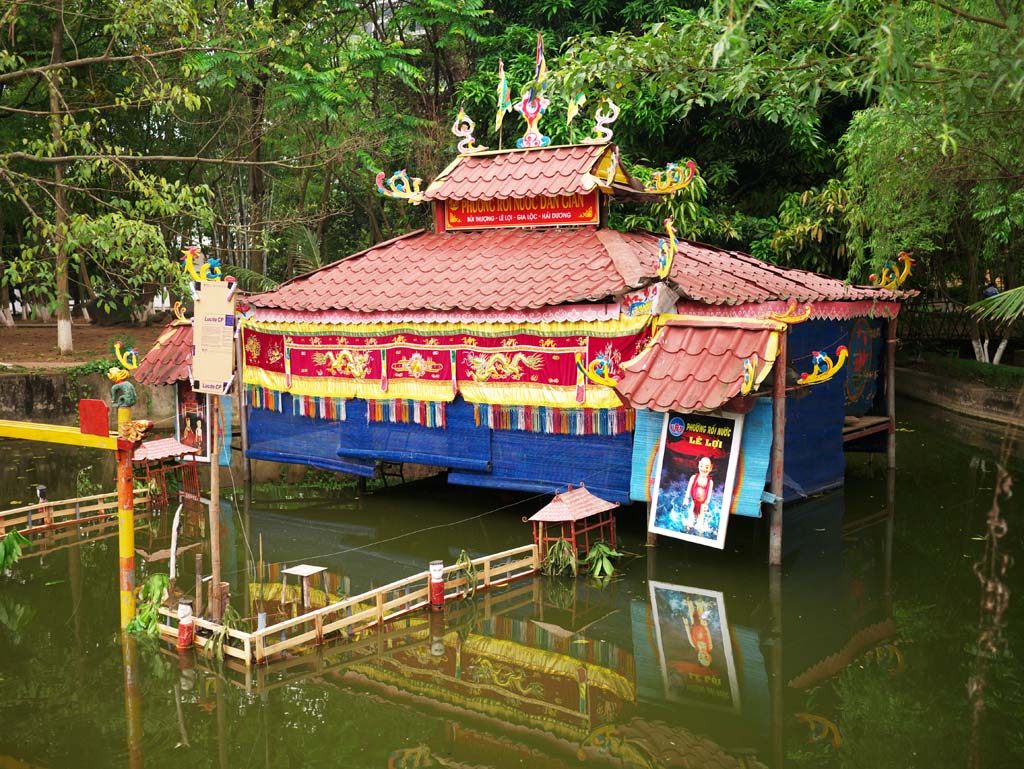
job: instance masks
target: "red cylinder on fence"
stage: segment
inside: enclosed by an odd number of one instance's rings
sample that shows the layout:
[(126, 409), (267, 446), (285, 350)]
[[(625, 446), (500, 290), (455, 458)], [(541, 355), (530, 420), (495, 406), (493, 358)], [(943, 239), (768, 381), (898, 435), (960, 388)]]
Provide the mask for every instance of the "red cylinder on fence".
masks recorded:
[(191, 599), (183, 599), (179, 602), (178, 609), (178, 622), (176, 646), (178, 650), (184, 650), (189, 648), (193, 645), (194, 639), (194, 625)]
[(445, 585), (443, 572), (444, 568), (443, 561), (437, 560), (429, 563), (429, 572), (430, 576), (429, 591), (431, 607), (435, 609), (443, 608), (444, 603)]

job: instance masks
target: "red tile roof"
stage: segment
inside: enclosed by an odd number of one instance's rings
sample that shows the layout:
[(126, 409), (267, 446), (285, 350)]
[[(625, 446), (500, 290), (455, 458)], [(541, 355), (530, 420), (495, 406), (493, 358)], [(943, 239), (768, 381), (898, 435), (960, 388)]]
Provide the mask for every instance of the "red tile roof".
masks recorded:
[(580, 193), (590, 191), (595, 185), (595, 180), (587, 176), (604, 153), (610, 150), (608, 145), (576, 145), (541, 149), (516, 150), (460, 156), (430, 184), (424, 196), (425, 200), (472, 200), (514, 198)]
[(623, 373), (615, 389), (630, 406), (663, 412), (668, 411), (698, 412), (715, 410), (740, 393), (744, 380), (744, 362), (756, 354), (760, 362), (759, 373), (768, 373), (762, 366), (774, 359), (774, 344), (769, 350), (770, 336), (783, 326), (775, 322), (749, 319), (701, 318), (675, 318), (668, 321), (644, 352), (621, 366)]
[[(516, 228), (440, 233), (419, 231), (388, 241), (283, 284), (275, 290), (250, 297), (252, 307), (308, 312), (339, 310), (362, 313), (416, 311), (526, 310), (563, 304), (598, 301), (655, 280), (659, 235), (643, 232), (622, 233), (588, 227), (555, 227), (530, 229)], [(883, 300), (891, 302), (907, 295), (882, 289), (850, 286), (838, 279), (764, 263), (748, 255), (681, 240), (668, 281), (684, 298), (715, 305), (732, 305), (777, 300), (806, 302)]]
[(168, 325), (149, 351), (143, 358), (133, 373), (134, 379), (142, 384), (149, 385), (162, 385), (171, 384), (179, 380), (188, 379), (188, 370), (192, 360), (192, 326), (191, 321), (174, 320)]
[(165, 438), (144, 442), (135, 451), (133, 455), (133, 462), (152, 461), (198, 453), (198, 449), (184, 444), (173, 438)]
[(557, 494), (554, 499), (539, 511), (530, 517), (529, 521), (560, 522), (577, 521), (617, 507), (619, 503), (612, 503), (593, 495), (582, 485), (578, 488)]
[[(410, 310), (522, 310), (562, 304), (599, 300), (637, 286), (645, 273), (654, 274), (633, 259), (634, 251), (621, 242), (619, 234), (587, 227), (528, 229), (515, 228), (484, 231), (437, 233), (420, 231), (379, 245), (282, 285), (274, 291), (251, 296), (250, 304), (257, 308), (279, 308), (311, 312), (339, 309), (360, 312), (396, 312)], [(614, 258), (607, 248), (613, 244)]]
[[(769, 264), (741, 252), (727, 251), (691, 241), (680, 240), (678, 250), (668, 280), (676, 285), (684, 297), (712, 304), (737, 304), (792, 299), (800, 302), (868, 300), (875, 299), (886, 301), (904, 298), (905, 293), (894, 293), (886, 289), (851, 286), (841, 280), (806, 271)], [(623, 233), (623, 237), (638, 254), (640, 261), (645, 264), (655, 264), (659, 251), (659, 236), (644, 232)]]

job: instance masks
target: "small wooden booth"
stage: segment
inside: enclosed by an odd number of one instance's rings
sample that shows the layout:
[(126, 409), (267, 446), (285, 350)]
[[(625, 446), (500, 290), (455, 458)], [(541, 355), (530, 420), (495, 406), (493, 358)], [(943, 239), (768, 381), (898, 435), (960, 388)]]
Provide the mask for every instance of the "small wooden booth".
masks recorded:
[(134, 477), (145, 482), (150, 492), (150, 500), (155, 507), (166, 508), (169, 502), (168, 483), (167, 479), (168, 473), (176, 480), (178, 489), (176, 496), (183, 500), (198, 501), (200, 497), (196, 457), (198, 450), (173, 438), (164, 438), (143, 442), (134, 452), (132, 460)]
[(614, 550), (616, 543), (614, 516), (611, 511), (620, 506), (592, 494), (582, 485), (574, 489), (570, 485), (567, 491), (557, 493), (553, 500), (529, 519), (533, 524), (534, 541), (541, 557), (545, 556), (549, 544), (562, 539), (569, 540), (580, 557), (585, 557), (591, 542), (607, 541)]

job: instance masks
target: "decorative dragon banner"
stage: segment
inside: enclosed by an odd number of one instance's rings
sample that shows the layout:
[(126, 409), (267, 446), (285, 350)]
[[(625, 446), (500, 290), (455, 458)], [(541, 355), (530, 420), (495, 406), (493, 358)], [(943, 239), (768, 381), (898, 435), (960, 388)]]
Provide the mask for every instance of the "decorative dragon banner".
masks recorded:
[(244, 383), (296, 395), (385, 400), (410, 399), (450, 403), (460, 393), (467, 402), (501, 405), (544, 406), (560, 408), (619, 408), (622, 404), (613, 390), (602, 381), (618, 376), (620, 364), (637, 354), (649, 340), (650, 315), (603, 322), (554, 322), (512, 326), (507, 324), (360, 324), (331, 326), (316, 324), (245, 322), (242, 329), (245, 358)]

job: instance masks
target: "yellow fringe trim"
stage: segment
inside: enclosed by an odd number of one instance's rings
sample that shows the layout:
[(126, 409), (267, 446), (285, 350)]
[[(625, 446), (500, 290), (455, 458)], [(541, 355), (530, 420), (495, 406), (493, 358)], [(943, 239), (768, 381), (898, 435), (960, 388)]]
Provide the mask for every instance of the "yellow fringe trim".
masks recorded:
[(541, 406), (566, 409), (583, 408), (602, 409), (623, 407), (623, 403), (611, 388), (593, 385), (585, 387), (585, 400), (582, 404), (576, 401), (576, 386), (559, 386), (530, 383), (491, 383), (459, 382), (459, 392), (467, 402), (485, 404), (511, 406)]

